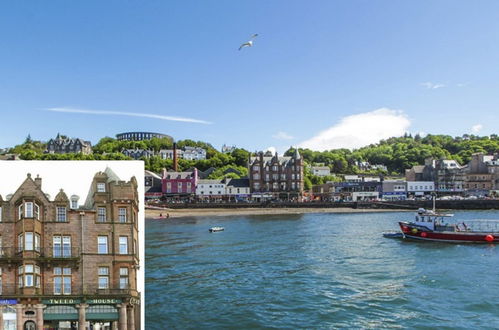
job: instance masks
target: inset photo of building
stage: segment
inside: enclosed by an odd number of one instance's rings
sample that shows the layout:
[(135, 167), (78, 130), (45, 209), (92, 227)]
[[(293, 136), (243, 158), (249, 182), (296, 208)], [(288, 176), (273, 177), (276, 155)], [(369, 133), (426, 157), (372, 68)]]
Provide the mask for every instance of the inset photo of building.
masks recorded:
[(143, 271), (144, 167), (142, 161), (0, 161), (0, 329), (16, 330), (71, 329), (110, 329), (129, 330), (140, 329), (143, 318), (142, 303), (144, 278)]

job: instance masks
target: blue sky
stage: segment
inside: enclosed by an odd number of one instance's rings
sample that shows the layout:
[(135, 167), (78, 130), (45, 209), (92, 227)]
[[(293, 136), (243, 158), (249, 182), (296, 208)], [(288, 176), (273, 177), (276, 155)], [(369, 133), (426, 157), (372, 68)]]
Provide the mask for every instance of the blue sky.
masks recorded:
[[(48, 140), (59, 132), (97, 142), (100, 137), (111, 136), (124, 131), (149, 131), (165, 133), (179, 139), (205, 140), (218, 148), (224, 143), (256, 151), (272, 147), (281, 151), (293, 144), (320, 150), (339, 147), (353, 148), (404, 132), (458, 135), (469, 133), (484, 135), (498, 133), (499, 77), (499, 1), (289, 1), (93, 1), (13, 1), (0, 3), (0, 148), (22, 143), (28, 133), (35, 139)], [(236, 49), (254, 33), (259, 33), (252, 48)], [(117, 113), (147, 114), (174, 118), (159, 119), (148, 117), (118, 115)], [(88, 113), (74, 113), (75, 109)]]

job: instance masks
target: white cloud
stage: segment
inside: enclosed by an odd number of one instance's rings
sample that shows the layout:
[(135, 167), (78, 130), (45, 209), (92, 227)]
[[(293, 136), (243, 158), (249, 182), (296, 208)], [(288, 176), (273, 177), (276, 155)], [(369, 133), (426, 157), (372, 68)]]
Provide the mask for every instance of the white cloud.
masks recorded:
[(477, 125), (473, 125), (471, 129), (472, 132), (474, 133), (478, 133), (482, 130), (483, 126), (482, 124), (475, 124)]
[(427, 82), (426, 82), (419, 84), (429, 89), (436, 89), (441, 88), (446, 86), (445, 84), (437, 83)]
[(352, 115), (342, 118), (339, 123), (319, 133), (315, 136), (307, 140), (300, 143), (299, 147), (320, 151), (342, 148), (354, 149), (378, 142), (383, 139), (396, 136), (400, 136), (407, 132), (411, 122), (402, 111), (385, 108), (381, 108), (370, 112)]
[(70, 113), (94, 114), (97, 115), (112, 115), (127, 116), (149, 118), (171, 121), (175, 121), (195, 123), (208, 124), (212, 123), (204, 120), (181, 117), (169, 116), (153, 114), (141, 113), (124, 112), (116, 111), (98, 110), (78, 109), (62, 107), (63, 108), (50, 108), (44, 109), (48, 111)]
[(279, 140), (290, 140), (294, 139), (294, 137), (285, 132), (281, 131), (277, 132), (279, 133), (273, 135), (272, 137)]

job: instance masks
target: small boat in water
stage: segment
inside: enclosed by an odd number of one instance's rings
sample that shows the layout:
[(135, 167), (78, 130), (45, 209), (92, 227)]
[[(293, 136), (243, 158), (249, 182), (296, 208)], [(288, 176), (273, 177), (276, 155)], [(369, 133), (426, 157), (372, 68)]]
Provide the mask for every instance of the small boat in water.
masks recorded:
[(410, 222), (401, 221), (399, 224), (404, 238), (429, 241), (436, 241), (458, 243), (499, 243), (499, 220), (473, 220), (457, 221), (453, 219), (453, 214), (439, 213), (434, 210), (428, 210), (420, 208), (417, 213), (414, 221)]
[(209, 232), (215, 232), (224, 231), (224, 227), (213, 227), (209, 229)]
[(404, 238), (404, 237), (403, 233), (399, 232), (384, 232), (383, 235), (384, 237), (389, 238), (396, 238), (396, 239), (400, 238)]

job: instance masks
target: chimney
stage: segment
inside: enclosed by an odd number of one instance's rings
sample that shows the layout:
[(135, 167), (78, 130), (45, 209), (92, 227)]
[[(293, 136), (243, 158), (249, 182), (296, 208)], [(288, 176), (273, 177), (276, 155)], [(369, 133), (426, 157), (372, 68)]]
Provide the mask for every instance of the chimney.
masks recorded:
[(38, 174), (37, 177), (35, 179), (35, 183), (37, 186), (37, 187), (41, 188), (42, 182), (42, 180), (39, 176)]
[(174, 141), (173, 146), (173, 168), (175, 172), (178, 172), (178, 168), (177, 153), (176, 144)]

